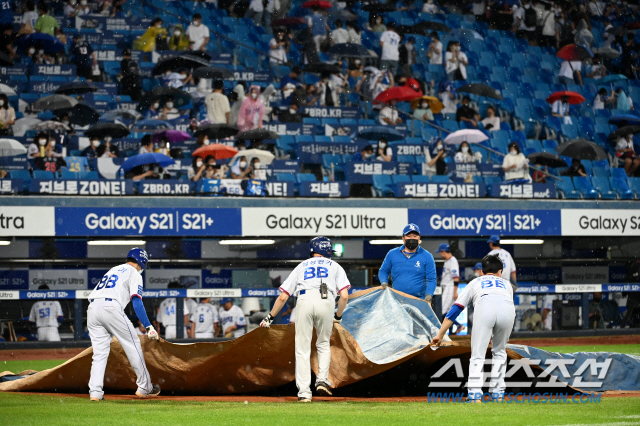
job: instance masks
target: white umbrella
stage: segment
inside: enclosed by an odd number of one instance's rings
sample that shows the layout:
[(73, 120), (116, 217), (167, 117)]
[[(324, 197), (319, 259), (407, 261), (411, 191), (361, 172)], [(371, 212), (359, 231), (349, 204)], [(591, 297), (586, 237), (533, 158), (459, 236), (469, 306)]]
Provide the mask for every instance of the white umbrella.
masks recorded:
[(463, 142), (474, 143), (479, 143), (489, 139), (489, 137), (479, 130), (469, 129), (464, 129), (452, 133), (447, 136), (444, 140), (445, 144), (458, 145)]
[(13, 134), (16, 136), (24, 136), (27, 130), (30, 130), (34, 126), (43, 121), (39, 119), (32, 117), (26, 117), (16, 120), (13, 126)]
[(232, 159), (231, 164), (235, 163), (239, 157), (244, 156), (250, 164), (251, 160), (254, 158), (259, 158), (262, 165), (267, 165), (271, 164), (275, 157), (271, 152), (265, 150), (253, 149), (243, 150), (238, 152)]
[(13, 139), (0, 139), (0, 156), (4, 157), (21, 155), (27, 153), (27, 150), (22, 143)]
[(3, 93), (8, 96), (16, 96), (17, 94), (14, 89), (4, 84), (0, 84), (0, 92)]

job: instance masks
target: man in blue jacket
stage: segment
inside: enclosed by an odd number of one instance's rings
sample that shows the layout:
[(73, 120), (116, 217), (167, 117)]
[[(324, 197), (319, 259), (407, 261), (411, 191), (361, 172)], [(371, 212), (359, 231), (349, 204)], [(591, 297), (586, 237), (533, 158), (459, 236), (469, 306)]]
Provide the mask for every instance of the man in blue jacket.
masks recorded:
[(431, 303), (437, 280), (435, 262), (433, 256), (420, 246), (420, 231), (418, 226), (414, 224), (408, 224), (403, 231), (403, 246), (390, 250), (386, 256), (379, 271), (379, 278), (381, 285), (387, 286), (390, 278), (394, 289), (425, 300)]

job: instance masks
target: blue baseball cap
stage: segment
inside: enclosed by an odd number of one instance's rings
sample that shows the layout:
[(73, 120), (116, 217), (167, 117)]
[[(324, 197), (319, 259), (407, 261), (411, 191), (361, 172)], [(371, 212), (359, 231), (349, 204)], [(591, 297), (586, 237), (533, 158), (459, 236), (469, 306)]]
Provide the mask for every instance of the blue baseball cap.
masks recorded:
[(500, 236), (498, 235), (491, 235), (491, 236), (487, 242), (488, 243), (499, 243), (500, 241)]
[(437, 251), (439, 252), (443, 251), (448, 252), (450, 252), (450, 245), (446, 243), (441, 243), (443, 244), (440, 244)]
[(407, 225), (406, 225), (403, 230), (403, 235), (406, 235), (411, 232), (417, 232), (420, 236), (420, 230), (418, 226), (412, 223), (411, 223)]
[(474, 267), (473, 269), (476, 270), (482, 270), (482, 263), (480, 262), (478, 262)]
[(223, 305), (227, 303), (232, 301), (234, 299), (230, 298), (224, 298), (220, 300), (220, 305)]
[(148, 255), (146, 251), (142, 249), (136, 247), (136, 248), (131, 249), (128, 253), (126, 257), (127, 260), (131, 259), (135, 261), (142, 269), (146, 269), (148, 264)]

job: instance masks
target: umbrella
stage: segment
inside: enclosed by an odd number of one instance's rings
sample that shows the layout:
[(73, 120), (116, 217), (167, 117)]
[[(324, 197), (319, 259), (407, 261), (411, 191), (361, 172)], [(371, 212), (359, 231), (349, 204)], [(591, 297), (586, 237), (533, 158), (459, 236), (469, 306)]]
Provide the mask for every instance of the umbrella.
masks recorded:
[(86, 82), (78, 81), (65, 84), (59, 87), (55, 92), (57, 94), (63, 94), (67, 95), (78, 94), (91, 93), (95, 92), (99, 90), (94, 84)]
[(125, 172), (129, 171), (134, 168), (140, 166), (150, 164), (158, 164), (162, 167), (164, 167), (175, 164), (175, 161), (170, 157), (166, 155), (159, 153), (145, 153), (141, 154), (135, 155), (125, 160), (121, 167)]
[(625, 75), (619, 74), (614, 74), (612, 75), (608, 75), (601, 79), (597, 80), (597, 84), (605, 84), (629, 79)]
[(143, 116), (135, 110), (129, 110), (123, 109), (121, 110), (111, 110), (106, 112), (100, 116), (100, 121), (110, 121), (112, 122), (118, 120), (139, 120)]
[(577, 140), (571, 140), (555, 148), (559, 155), (566, 156), (575, 159), (581, 159), (597, 161), (603, 160), (608, 158), (607, 153), (599, 146), (593, 142), (582, 139)]
[(192, 69), (203, 67), (207, 67), (210, 63), (208, 61), (198, 56), (185, 54), (183, 55), (171, 55), (163, 56), (159, 62), (153, 67), (153, 75), (159, 75), (163, 74), (168, 70), (176, 70), (181, 68)]
[(413, 25), (415, 26), (413, 27), (419, 28), (423, 28), (426, 30), (434, 31), (447, 32), (452, 32), (451, 28), (442, 23), (426, 21), (423, 21)]
[(163, 139), (168, 139), (170, 143), (181, 142), (192, 139), (192, 136), (188, 133), (176, 130), (164, 130), (153, 134), (153, 142), (155, 143)]
[(255, 140), (274, 139), (278, 139), (281, 137), (277, 133), (264, 129), (254, 129), (246, 131), (237, 134), (235, 139), (242, 140)]
[(23, 52), (26, 52), (29, 47), (33, 45), (38, 49), (42, 49), (46, 54), (56, 54), (64, 50), (64, 45), (55, 37), (48, 34), (36, 32), (31, 34), (22, 36), (17, 42), (17, 48)]
[(566, 167), (567, 163), (561, 158), (557, 155), (552, 153), (544, 152), (538, 152), (528, 155), (527, 158), (534, 164), (538, 164), (554, 168), (559, 167)]
[[(608, 47), (602, 47), (600, 48), (594, 48), (593, 50), (594, 54), (598, 54), (604, 59), (614, 59), (620, 56), (620, 52), (612, 48)], [(616, 27), (619, 28), (621, 27)]]
[(592, 58), (593, 54), (590, 49), (584, 46), (572, 44), (569, 44), (560, 49), (555, 56), (568, 61), (581, 61)]
[(8, 96), (16, 96), (17, 94), (14, 89), (5, 84), (0, 84), (0, 92)]
[(405, 86), (395, 86), (380, 93), (375, 99), (376, 102), (383, 103), (387, 103), (393, 100), (400, 101), (411, 101), (415, 99), (423, 96), (422, 91), (417, 91), (409, 87)]
[(327, 72), (331, 74), (341, 73), (342, 69), (337, 65), (326, 63), (317, 62), (311, 63), (306, 65), (303, 69), (304, 72), (315, 73), (321, 74), (322, 73)]
[(223, 139), (234, 136), (239, 133), (239, 129), (235, 126), (221, 123), (219, 124), (209, 124), (198, 127), (195, 132), (195, 137), (200, 137), (200, 135), (205, 134), (211, 139)]
[(411, 103), (411, 108), (415, 110), (418, 107), (422, 100), (428, 100), (429, 107), (434, 114), (438, 114), (444, 107), (443, 103), (437, 98), (432, 96), (422, 96), (421, 98), (415, 99)]
[(0, 52), (0, 66), (13, 66), (14, 62), (12, 58), (8, 55), (3, 52)]
[(353, 20), (358, 18), (358, 15), (346, 9), (333, 9), (328, 12), (329, 18), (332, 22), (339, 19), (345, 21)]
[(56, 110), (66, 108), (70, 108), (76, 105), (78, 102), (76, 99), (67, 95), (61, 95), (57, 94), (44, 97), (39, 99), (32, 104), (33, 109), (42, 111), (47, 110)]
[(192, 100), (191, 94), (175, 88), (164, 86), (159, 86), (152, 90), (152, 95), (159, 97), (172, 97), (176, 107), (180, 107), (188, 105)]
[(100, 114), (92, 107), (88, 103), (80, 102), (72, 108), (67, 108), (59, 110), (55, 110), (54, 113), (68, 113), (70, 118), (70, 123), (77, 126), (81, 126), (81, 127), (98, 123), (100, 119)]
[(640, 117), (635, 115), (629, 114), (624, 114), (622, 115), (618, 115), (611, 118), (608, 123), (620, 127), (636, 125), (640, 125)]
[(14, 136), (24, 136), (27, 130), (30, 130), (34, 126), (43, 121), (39, 119), (32, 117), (26, 117), (16, 120), (12, 128)]
[(85, 133), (85, 135), (90, 138), (97, 138), (102, 139), (108, 136), (115, 139), (125, 137), (130, 134), (129, 129), (124, 125), (120, 123), (99, 123), (89, 128)]
[(287, 17), (285, 18), (279, 19), (272, 21), (271, 26), (274, 27), (288, 27), (305, 26), (309, 24), (306, 19), (302, 17)]
[(175, 127), (170, 123), (165, 121), (159, 120), (147, 119), (149, 120), (143, 120), (139, 121), (131, 128), (131, 132), (141, 133), (145, 132), (154, 131), (159, 131), (172, 129)]
[(406, 137), (402, 133), (394, 129), (389, 128), (385, 126), (372, 126), (364, 129), (357, 133), (357, 137), (362, 139), (376, 141), (384, 138), (388, 141), (395, 141), (402, 140)]
[(369, 57), (373, 56), (366, 47), (360, 44), (350, 43), (339, 43), (341, 44), (336, 44), (331, 47), (328, 52), (330, 54), (343, 57)]
[(628, 136), (626, 135), (640, 133), (640, 126), (638, 125), (629, 125), (631, 126), (622, 127), (611, 133), (608, 137), (609, 140), (616, 140), (621, 137)]
[(213, 156), (217, 160), (231, 158), (239, 152), (236, 148), (221, 144), (211, 144), (209, 145), (203, 146), (195, 150), (192, 154), (192, 156), (196, 156), (204, 158), (208, 156)]
[(63, 123), (58, 121), (48, 120), (50, 121), (45, 121), (38, 123), (31, 127), (31, 130), (42, 131), (54, 130), (55, 131), (60, 130), (67, 131), (68, 127)]
[(575, 92), (569, 91), (558, 91), (550, 95), (545, 101), (551, 104), (558, 100), (559, 100), (563, 97), (568, 97), (568, 104), (573, 105), (579, 104), (585, 101), (585, 98), (581, 95)]
[(4, 157), (21, 155), (27, 153), (27, 150), (23, 144), (13, 139), (0, 139), (0, 156)]
[(401, 25), (396, 27), (396, 32), (401, 35), (410, 34), (414, 34), (424, 36), (428, 36), (430, 31), (426, 29), (421, 27), (413, 26)]
[(181, 56), (185, 56), (185, 55), (198, 57), (207, 61), (207, 62), (211, 61), (212, 57), (210, 54), (204, 51), (199, 50), (193, 51), (195, 50), (188, 50), (190, 51), (185, 51), (181, 53)]
[(232, 158), (231, 163), (235, 162), (238, 158), (244, 156), (249, 161), (255, 158), (259, 158), (261, 163), (265, 165), (271, 164), (275, 157), (271, 152), (265, 150), (255, 149), (250, 149), (248, 150), (243, 150), (234, 155), (233, 160)]
[(301, 7), (306, 8), (313, 8), (328, 9), (332, 8), (332, 4), (328, 1), (324, 0), (309, 0), (307, 1), (301, 5)]
[(392, 12), (396, 10), (395, 4), (392, 2), (388, 3), (370, 3), (362, 7), (361, 11), (376, 12)]
[(607, 33), (612, 35), (615, 37), (623, 35), (625, 33), (626, 29), (624, 26), (616, 26), (606, 30)]
[(201, 79), (230, 79), (234, 77), (234, 73), (230, 70), (222, 67), (209, 66), (211, 67), (203, 67), (196, 69), (193, 73), (193, 77)]
[(480, 130), (468, 129), (463, 130), (455, 131), (447, 136), (444, 141), (446, 144), (457, 145), (463, 142), (474, 143), (479, 143), (490, 138)]
[(479, 83), (471, 83), (473, 84), (468, 84), (457, 89), (460, 92), (464, 92), (474, 94), (499, 100), (503, 100), (504, 99), (498, 90), (488, 85)]
[(453, 31), (452, 29), (452, 34), (463, 41), (470, 42), (474, 40), (479, 40), (481, 41), (485, 39), (476, 31), (469, 29), (454, 29)]

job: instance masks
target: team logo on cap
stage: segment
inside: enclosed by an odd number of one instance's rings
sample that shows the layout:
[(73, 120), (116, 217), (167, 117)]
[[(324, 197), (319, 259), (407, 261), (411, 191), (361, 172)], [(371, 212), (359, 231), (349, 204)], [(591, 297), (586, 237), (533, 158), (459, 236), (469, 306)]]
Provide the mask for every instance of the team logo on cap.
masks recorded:
[(323, 241), (319, 243), (319, 248), (323, 250), (326, 250), (331, 249), (331, 243), (328, 241)]
[(411, 230), (415, 231), (416, 229), (415, 225), (411, 224), (409, 226), (410, 230)]
[(415, 266), (418, 267), (420, 267), (420, 261), (417, 261)]

